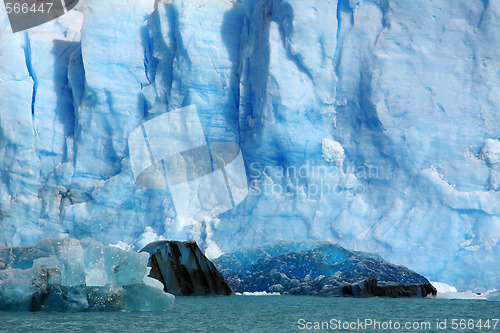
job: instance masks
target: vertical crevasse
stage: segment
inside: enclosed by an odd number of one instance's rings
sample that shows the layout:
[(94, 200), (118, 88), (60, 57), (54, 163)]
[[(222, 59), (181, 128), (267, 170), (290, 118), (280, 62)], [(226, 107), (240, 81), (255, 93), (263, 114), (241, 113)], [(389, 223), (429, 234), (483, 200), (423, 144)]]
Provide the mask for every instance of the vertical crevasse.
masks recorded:
[[(480, 284), (499, 285), (491, 266), (497, 264), (500, 238), (498, 144), (500, 138), (498, 88), (500, 61), (497, 33), (500, 23), (500, 6), (494, 1), (470, 0), (418, 2), (389, 0), (270, 0), (220, 1), (88, 0), (59, 19), (25, 33), (13, 34), (7, 29), (5, 10), (0, 5), (0, 245), (30, 245), (45, 237), (72, 236), (134, 246), (161, 237), (196, 240), (213, 253), (281, 239), (326, 239), (356, 249), (378, 252), (387, 259), (408, 266), (441, 281), (473, 288)], [(145, 121), (188, 104), (196, 104), (207, 141), (230, 141), (242, 147), (250, 190), (248, 198), (236, 208), (215, 218), (184, 228), (179, 225), (168, 188), (160, 192), (136, 187), (130, 165), (127, 141), (130, 132)], [(422, 256), (434, 263), (427, 266)]]

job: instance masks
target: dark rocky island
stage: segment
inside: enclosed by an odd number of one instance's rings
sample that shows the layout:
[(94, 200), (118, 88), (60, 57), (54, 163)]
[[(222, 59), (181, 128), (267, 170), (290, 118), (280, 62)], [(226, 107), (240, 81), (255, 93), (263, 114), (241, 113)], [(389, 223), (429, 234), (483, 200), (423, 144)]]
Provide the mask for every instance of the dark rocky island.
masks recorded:
[(353, 285), (347, 285), (342, 288), (342, 292), (345, 296), (368, 297), (374, 296), (401, 297), (409, 297), (416, 296), (425, 297), (428, 295), (436, 295), (437, 293), (436, 289), (429, 283), (407, 284), (398, 284), (382, 286), (379, 286), (376, 277), (371, 277), (370, 279), (364, 280), (357, 284)]
[(223, 255), (213, 262), (227, 280), (235, 292), (278, 292), (282, 294), (332, 296), (352, 296), (359, 297), (382, 296), (394, 297), (407, 296), (423, 297), (436, 294), (436, 290), (426, 278), (405, 267), (392, 264), (384, 260), (377, 254), (347, 250), (338, 245), (327, 242), (308, 241), (302, 242), (282, 241), (259, 247), (248, 248)]
[(199, 248), (196, 242), (192, 241), (183, 242), (179, 241), (168, 241), (164, 240), (151, 243), (144, 247), (140, 252), (146, 252), (150, 254), (149, 266), (151, 267), (150, 277), (157, 279), (164, 285), (164, 291), (176, 295), (232, 295), (233, 291), (222, 275), (208, 258), (203, 253)]

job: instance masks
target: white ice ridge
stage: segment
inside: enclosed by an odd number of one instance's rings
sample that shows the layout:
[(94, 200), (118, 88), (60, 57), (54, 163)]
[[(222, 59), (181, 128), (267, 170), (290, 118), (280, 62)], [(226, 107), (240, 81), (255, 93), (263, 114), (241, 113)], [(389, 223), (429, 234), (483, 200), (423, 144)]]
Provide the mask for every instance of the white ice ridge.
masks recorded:
[(281, 294), (277, 292), (268, 293), (268, 292), (263, 291), (261, 292), (250, 292), (236, 293), (236, 295), (243, 296), (281, 296)]
[(479, 300), (500, 301), (500, 291), (496, 290), (489, 290), (485, 292), (481, 293), (472, 292), (471, 290), (465, 291), (459, 291), (453, 286), (444, 283), (438, 282), (430, 282), (437, 290), (437, 298), (450, 299), (462, 299)]

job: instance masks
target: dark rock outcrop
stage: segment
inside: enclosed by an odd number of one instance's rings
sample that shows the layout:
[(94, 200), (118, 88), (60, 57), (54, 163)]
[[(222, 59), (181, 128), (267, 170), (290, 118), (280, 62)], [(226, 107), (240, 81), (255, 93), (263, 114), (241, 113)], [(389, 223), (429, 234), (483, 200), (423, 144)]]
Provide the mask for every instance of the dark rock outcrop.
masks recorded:
[(373, 277), (356, 284), (342, 287), (342, 293), (345, 295), (360, 297), (384, 296), (389, 297), (411, 297), (416, 296), (421, 297), (425, 297), (429, 295), (436, 295), (437, 291), (430, 283), (403, 285), (381, 286), (378, 285), (377, 278)]
[(233, 294), (233, 290), (221, 274), (207, 257), (202, 252), (195, 241), (182, 242), (180, 241), (156, 241), (145, 246), (140, 252), (146, 252), (151, 255), (149, 264), (151, 268), (150, 276), (162, 282), (164, 286), (164, 291), (176, 295), (229, 295)]

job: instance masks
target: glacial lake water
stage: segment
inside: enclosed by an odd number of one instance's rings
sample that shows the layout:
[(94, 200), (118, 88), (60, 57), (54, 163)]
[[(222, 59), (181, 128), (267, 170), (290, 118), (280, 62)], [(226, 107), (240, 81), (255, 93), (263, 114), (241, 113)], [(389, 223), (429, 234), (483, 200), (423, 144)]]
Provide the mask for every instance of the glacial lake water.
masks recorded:
[[(461, 300), (406, 298), (393, 299), (389, 298), (326, 298), (299, 296), (248, 296), (238, 295), (229, 297), (177, 297), (173, 310), (164, 312), (44, 313), (0, 313), (0, 332), (141, 332), (310, 332), (317, 332), (318, 325), (322, 325), (323, 331), (342, 332), (500, 332), (500, 302), (492, 302), (481, 300)], [(372, 326), (363, 325), (371, 321)]]

